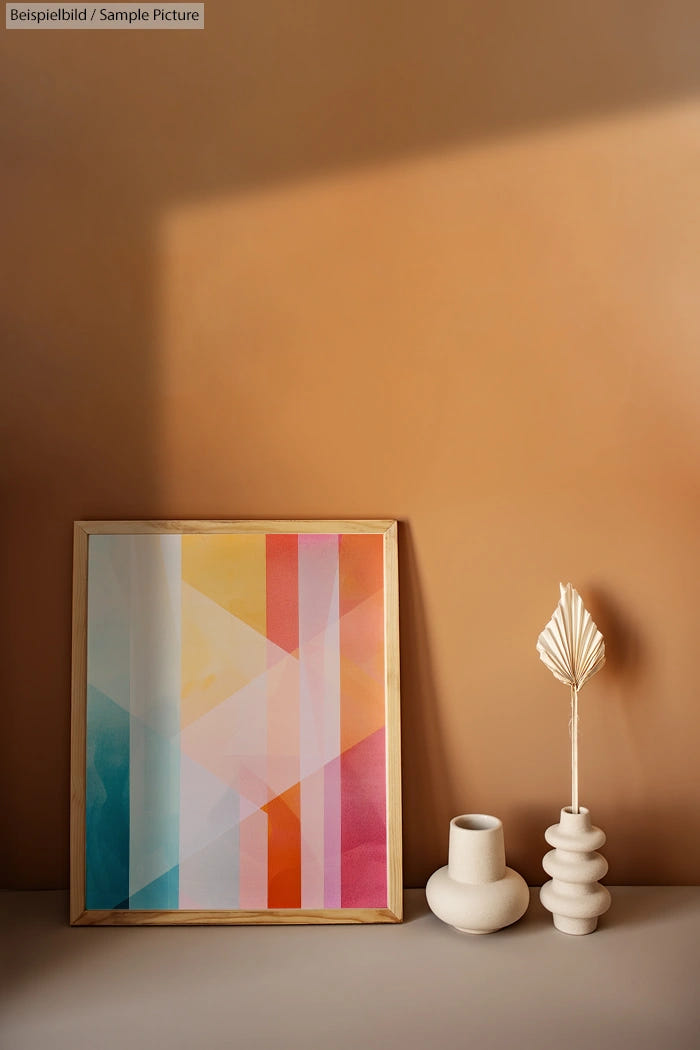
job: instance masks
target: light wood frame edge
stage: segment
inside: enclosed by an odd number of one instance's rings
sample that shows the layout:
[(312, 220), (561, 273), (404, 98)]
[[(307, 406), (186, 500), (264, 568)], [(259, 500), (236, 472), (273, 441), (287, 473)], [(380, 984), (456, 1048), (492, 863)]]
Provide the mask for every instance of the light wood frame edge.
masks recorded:
[(85, 912), (86, 887), (85, 852), (86, 727), (87, 653), (87, 598), (88, 532), (77, 521), (74, 526), (73, 567), (72, 652), (71, 677), (71, 748), (70, 771), (70, 921), (75, 924)]
[[(70, 925), (142, 925), (351, 924), (402, 922), (403, 916), (399, 640), (397, 521), (392, 519), (334, 520), (289, 519), (248, 521), (244, 520), (74, 521), (73, 604), (71, 727), (70, 878)], [(272, 909), (263, 911), (111, 910), (86, 910), (85, 845), (87, 626), (88, 537), (93, 534), (226, 533), (235, 531), (260, 533), (309, 532), (384, 534), (384, 581), (387, 827), (387, 909)]]
[(83, 911), (71, 921), (72, 926), (81, 926), (175, 925), (180, 926), (209, 925), (353, 925), (387, 923), (398, 923), (402, 918), (391, 909), (347, 909), (318, 910), (300, 909), (271, 909), (262, 911), (214, 910), (197, 911), (184, 909), (155, 911), (139, 910), (105, 910)]
[(398, 576), (398, 525), (394, 520), (384, 532), (384, 591), (385, 613), (385, 674), (386, 728), (387, 797), (388, 907), (396, 921), (402, 921), (403, 915), (401, 767), (400, 696), (399, 609)]
[(315, 520), (311, 519), (227, 520), (174, 520), (95, 521), (78, 521), (74, 524), (88, 534), (157, 534), (170, 532), (183, 534), (196, 533), (214, 534), (239, 531), (254, 534), (276, 534), (293, 532), (322, 534), (365, 533), (386, 533), (396, 522), (391, 519), (331, 519)]

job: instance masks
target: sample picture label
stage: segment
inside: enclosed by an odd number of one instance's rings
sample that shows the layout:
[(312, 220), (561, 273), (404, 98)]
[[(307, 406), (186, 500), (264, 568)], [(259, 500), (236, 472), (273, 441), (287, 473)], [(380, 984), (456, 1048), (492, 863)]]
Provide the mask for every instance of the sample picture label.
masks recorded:
[(6, 8), (6, 29), (200, 29), (204, 28), (204, 3), (144, 4), (131, 3), (121, 4), (83, 4), (7, 3)]

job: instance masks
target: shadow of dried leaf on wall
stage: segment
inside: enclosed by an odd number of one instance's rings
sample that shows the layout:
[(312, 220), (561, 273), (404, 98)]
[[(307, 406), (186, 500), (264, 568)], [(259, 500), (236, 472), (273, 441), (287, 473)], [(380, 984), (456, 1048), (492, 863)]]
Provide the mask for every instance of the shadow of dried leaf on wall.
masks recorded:
[(619, 685), (630, 686), (638, 679), (644, 664), (644, 651), (641, 634), (629, 615), (609, 590), (597, 585), (593, 585), (585, 590), (585, 602), (589, 611), (605, 640), (606, 660), (606, 671), (615, 678)]

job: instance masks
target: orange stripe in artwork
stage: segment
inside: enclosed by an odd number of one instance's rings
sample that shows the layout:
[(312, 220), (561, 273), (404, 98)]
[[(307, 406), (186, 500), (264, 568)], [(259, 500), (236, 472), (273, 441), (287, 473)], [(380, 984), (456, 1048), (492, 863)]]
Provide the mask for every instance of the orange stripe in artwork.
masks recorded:
[(266, 535), (266, 592), (267, 614), (267, 636), (272, 642), (291, 653), (298, 649), (299, 642), (298, 587), (298, 535)]
[(341, 617), (383, 587), (383, 536), (379, 534), (358, 535), (354, 534), (343, 534), (339, 538), (340, 605), (339, 612)]
[(339, 588), (341, 683), (341, 752), (346, 750), (383, 726), (385, 721), (383, 671), (385, 658), (383, 612), (383, 538), (381, 534), (361, 535), (340, 535), (339, 554)]
[(301, 908), (301, 844), (300, 821), (300, 784), (297, 783), (282, 794), (273, 799), (262, 808), (268, 817), (268, 908)]

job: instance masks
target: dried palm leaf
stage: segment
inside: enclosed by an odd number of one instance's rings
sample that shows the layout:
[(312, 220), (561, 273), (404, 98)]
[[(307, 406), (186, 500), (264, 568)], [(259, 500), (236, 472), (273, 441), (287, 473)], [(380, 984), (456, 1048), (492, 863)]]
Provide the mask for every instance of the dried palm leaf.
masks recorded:
[(565, 586), (560, 583), (560, 601), (551, 619), (538, 638), (537, 648), (540, 658), (558, 680), (570, 686), (571, 706), (571, 717), (572, 811), (578, 814), (578, 691), (605, 664), (605, 647), (603, 637), (585, 607), (579, 594), (570, 583)]

